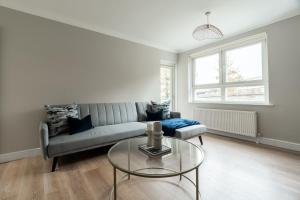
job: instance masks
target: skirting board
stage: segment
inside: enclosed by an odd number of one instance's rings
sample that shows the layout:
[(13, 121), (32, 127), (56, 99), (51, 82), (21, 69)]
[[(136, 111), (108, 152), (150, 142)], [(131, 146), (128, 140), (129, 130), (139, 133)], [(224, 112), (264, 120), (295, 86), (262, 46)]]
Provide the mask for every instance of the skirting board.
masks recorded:
[(260, 137), (258, 142), (259, 143), (263, 144), (277, 147), (290, 150), (300, 152), (300, 145), (299, 143), (295, 143), (286, 141), (273, 139), (269, 138)]
[(41, 155), (41, 149), (39, 148), (33, 148), (35, 149), (31, 149), (20, 151), (14, 152), (2, 154), (0, 154), (0, 163), (2, 163), (7, 162), (24, 158), (29, 157), (40, 155)]
[(268, 138), (262, 137), (253, 138), (240, 135), (233, 134), (219, 131), (211, 130), (209, 128), (208, 132), (214, 134), (230, 137), (254, 142), (267, 145), (276, 147), (289, 150), (300, 152), (300, 143), (295, 143), (287, 141), (280, 140)]

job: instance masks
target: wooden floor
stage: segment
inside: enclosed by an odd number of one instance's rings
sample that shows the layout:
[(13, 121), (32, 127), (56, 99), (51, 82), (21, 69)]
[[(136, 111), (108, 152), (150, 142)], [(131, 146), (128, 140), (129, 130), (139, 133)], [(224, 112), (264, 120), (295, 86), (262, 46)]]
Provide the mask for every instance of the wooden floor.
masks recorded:
[[(208, 200), (300, 200), (300, 157), (299, 155), (275, 149), (259, 146), (255, 144), (232, 139), (225, 138), (220, 136), (206, 135), (203, 137), (204, 143), (203, 149), (206, 151), (206, 157), (199, 171), (201, 199)], [(59, 169), (55, 172), (49, 173), (51, 161), (45, 161), (39, 156), (6, 163), (0, 165), (0, 199), (18, 199), (22, 200), (33, 199), (108, 199), (109, 194), (113, 181), (113, 171), (106, 157), (106, 153), (107, 149), (98, 149), (91, 151), (82, 153), (64, 158), (60, 162)], [(185, 180), (179, 184), (186, 189), (182, 189), (178, 185), (178, 178), (162, 179), (158, 180), (148, 179), (134, 178), (129, 182), (124, 182), (119, 188), (118, 192), (120, 200), (140, 200), (144, 199), (163, 200), (171, 199), (174, 200), (195, 199), (195, 192), (193, 186)], [(195, 173), (189, 173), (190, 178), (195, 178)], [(192, 142), (199, 144), (198, 139), (191, 139)], [(123, 176), (120, 172), (118, 176)]]

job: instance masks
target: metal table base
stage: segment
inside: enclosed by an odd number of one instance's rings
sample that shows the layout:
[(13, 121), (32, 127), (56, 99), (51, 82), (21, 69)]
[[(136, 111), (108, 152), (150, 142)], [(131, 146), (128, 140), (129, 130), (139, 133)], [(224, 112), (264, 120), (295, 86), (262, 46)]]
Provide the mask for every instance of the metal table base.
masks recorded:
[[(189, 181), (195, 186), (196, 200), (199, 200), (200, 193), (199, 188), (199, 176), (198, 172), (199, 170), (199, 166), (198, 166), (193, 169), (187, 172), (182, 172), (184, 173), (174, 171), (175, 170), (164, 168), (145, 168), (133, 171), (131, 171), (135, 174), (130, 173), (120, 170), (121, 171), (125, 173), (126, 173), (121, 179), (121, 180), (118, 184), (117, 182), (117, 168), (113, 166), (114, 184), (111, 190), (109, 198), (111, 200), (117, 200), (117, 189), (118, 185), (119, 184), (125, 180), (130, 180), (130, 175), (132, 175), (145, 178), (166, 178), (178, 176), (180, 177), (179, 180), (180, 181), (181, 181), (183, 176), (185, 178)], [(147, 175), (141, 174), (140, 176), (137, 172), (144, 170), (148, 170), (146, 169), (157, 169), (169, 171), (174, 173), (172, 174), (156, 175)], [(184, 174), (194, 170), (195, 170), (196, 175), (196, 179), (194, 183), (189, 177), (188, 177)], [(127, 177), (127, 179), (123, 179), (126, 177)]]

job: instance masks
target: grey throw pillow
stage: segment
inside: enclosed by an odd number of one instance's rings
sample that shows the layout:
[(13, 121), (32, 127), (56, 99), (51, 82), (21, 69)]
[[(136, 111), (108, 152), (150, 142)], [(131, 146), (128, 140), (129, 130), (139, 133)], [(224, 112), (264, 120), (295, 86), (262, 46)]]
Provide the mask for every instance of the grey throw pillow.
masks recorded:
[(49, 135), (50, 137), (55, 136), (59, 134), (65, 133), (69, 133), (70, 129), (68, 122), (68, 117), (77, 118), (79, 118), (78, 109), (78, 105), (76, 104), (72, 104), (68, 105), (57, 106), (51, 105), (45, 105), (45, 107), (47, 115), (47, 121), (49, 128)]
[(163, 110), (163, 119), (171, 118), (170, 117), (170, 101), (166, 101), (161, 103), (156, 103), (158, 102), (151, 101), (151, 103), (152, 111), (156, 111)]

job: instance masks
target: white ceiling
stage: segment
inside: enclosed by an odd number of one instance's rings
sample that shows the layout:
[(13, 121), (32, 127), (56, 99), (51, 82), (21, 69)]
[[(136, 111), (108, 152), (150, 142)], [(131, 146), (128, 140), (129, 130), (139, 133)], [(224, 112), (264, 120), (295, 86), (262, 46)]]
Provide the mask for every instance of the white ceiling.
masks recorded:
[(213, 41), (200, 42), (196, 41), (192, 38), (192, 33), (196, 26), (205, 23), (205, 18), (203, 14), (206, 11), (212, 11), (211, 23), (219, 27), (227, 37), (290, 17), (300, 14), (300, 0), (0, 0), (3, 6), (40, 16), (73, 25), (96, 31), (102, 33), (124, 39), (175, 52), (182, 52), (193, 48), (198, 47)]

